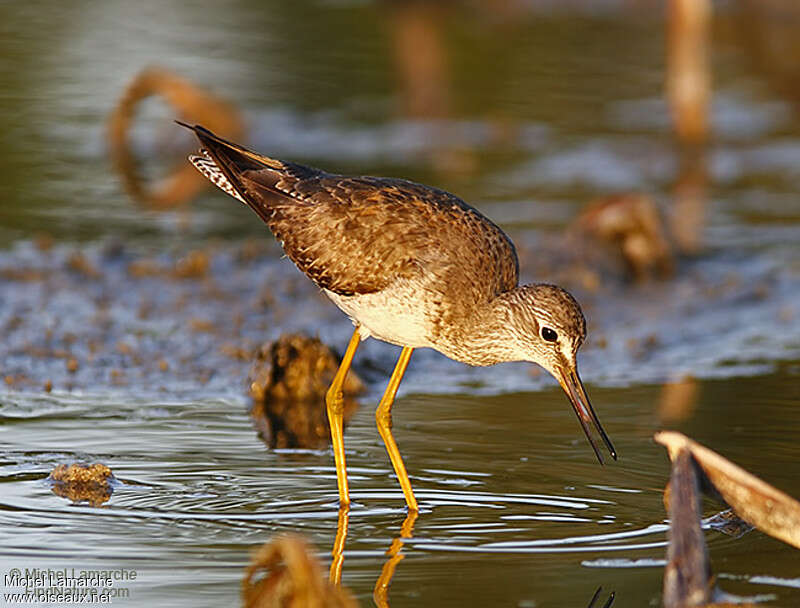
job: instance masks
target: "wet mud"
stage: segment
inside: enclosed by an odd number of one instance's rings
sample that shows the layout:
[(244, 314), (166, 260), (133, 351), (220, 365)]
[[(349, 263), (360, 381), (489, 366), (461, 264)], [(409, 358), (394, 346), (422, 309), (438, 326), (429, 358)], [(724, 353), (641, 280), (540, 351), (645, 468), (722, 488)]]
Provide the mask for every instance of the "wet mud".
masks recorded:
[(217, 249), (190, 250), (160, 257), (137, 255), (116, 242), (83, 250), (58, 245), (46, 250), (31, 243), (17, 246), (14, 252), (0, 253), (0, 324), (5, 338), (0, 353), (4, 365), (1, 374), (9, 388), (17, 390), (93, 391), (112, 389), (153, 394), (230, 390), (246, 394), (246, 374), (264, 339), (280, 330), (275, 321), (303, 312), (303, 307), (292, 307), (286, 293), (313, 300), (319, 298), (310, 287), (297, 294), (298, 278), (276, 268), (275, 261), (266, 256), (253, 257), (253, 244)]
[[(309, 335), (320, 331), (332, 348), (343, 349), (351, 323), (285, 259), (268, 233), (263, 238), (238, 245), (216, 244), (197, 249), (168, 248), (163, 254), (141, 253), (116, 241), (82, 247), (51, 244), (47, 238), (17, 242), (12, 249), (0, 252), (0, 328), (5, 338), (0, 344), (0, 378), (13, 390), (125, 390), (137, 394), (248, 395), (248, 373), (263, 344), (293, 329)], [(568, 246), (572, 232), (556, 236), (521, 234), (516, 238), (524, 274), (565, 285), (577, 295), (589, 320), (589, 338), (582, 352), (582, 373), (589, 382), (675, 381), (685, 376), (701, 378), (722, 374), (763, 372), (775, 364), (766, 362), (800, 355), (800, 326), (797, 322), (800, 270), (780, 256), (745, 258), (727, 252), (711, 252), (699, 257), (679, 259), (673, 278), (633, 283), (623, 265), (606, 265), (617, 253), (588, 262)], [(500, 376), (491, 369), (461, 367), (431, 353), (422, 353), (429, 373), (415, 380), (414, 365), (404, 386), (437, 390), (426, 381), (431, 370), (449, 370), (439, 387), (443, 390), (477, 382), (490, 391), (514, 389), (536, 386), (546, 379), (514, 371)], [(392, 351), (371, 341), (355, 360), (356, 369), (376, 392), (392, 367)], [(731, 327), (722, 338), (716, 328)]]

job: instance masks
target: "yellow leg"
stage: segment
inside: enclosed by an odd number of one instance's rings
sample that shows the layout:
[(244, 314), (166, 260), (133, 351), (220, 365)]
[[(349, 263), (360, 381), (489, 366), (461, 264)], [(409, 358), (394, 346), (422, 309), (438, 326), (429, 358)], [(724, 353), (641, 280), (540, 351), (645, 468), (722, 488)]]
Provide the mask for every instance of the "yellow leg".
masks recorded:
[(340, 507), (347, 507), (350, 503), (346, 469), (343, 435), (343, 413), (344, 407), (342, 391), (342, 386), (353, 359), (356, 350), (360, 342), (360, 336), (358, 327), (356, 327), (351, 338), (339, 368), (326, 394), (327, 411), (331, 432), (331, 436), (335, 460)]
[(337, 526), (337, 532), (332, 552), (333, 559), (330, 567), (329, 580), (333, 585), (340, 585), (341, 581), (342, 567), (344, 558), (343, 553), (348, 530), (349, 511), (349, 507), (341, 507), (339, 510)]
[(377, 580), (373, 592), (373, 596), (374, 602), (378, 608), (389, 608), (388, 595), (388, 590), (396, 568), (398, 564), (404, 557), (401, 551), (405, 539), (411, 538), (413, 531), (413, 527), (418, 515), (417, 511), (410, 510), (402, 526), (400, 537), (394, 539), (390, 548), (387, 552), (389, 558), (382, 568), (381, 574)]
[(391, 409), (397, 390), (407, 367), (413, 348), (409, 347), (404, 347), (381, 400), (376, 411), (376, 420), (378, 429), (386, 447), (394, 469), (404, 494), (409, 511), (418, 511), (418, 506), (400, 453), (391, 431), (392, 426)]

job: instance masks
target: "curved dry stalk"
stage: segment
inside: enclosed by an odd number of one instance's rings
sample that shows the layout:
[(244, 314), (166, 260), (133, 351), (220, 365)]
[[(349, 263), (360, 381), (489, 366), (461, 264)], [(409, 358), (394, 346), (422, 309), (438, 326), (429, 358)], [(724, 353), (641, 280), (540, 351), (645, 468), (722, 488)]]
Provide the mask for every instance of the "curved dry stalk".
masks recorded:
[(653, 438), (668, 449), (670, 459), (674, 461), (683, 448), (689, 451), (704, 482), (715, 490), (721, 499), (730, 506), (739, 517), (763, 532), (800, 549), (800, 502), (772, 486), (709, 449), (690, 439), (681, 433), (664, 431), (656, 434)]

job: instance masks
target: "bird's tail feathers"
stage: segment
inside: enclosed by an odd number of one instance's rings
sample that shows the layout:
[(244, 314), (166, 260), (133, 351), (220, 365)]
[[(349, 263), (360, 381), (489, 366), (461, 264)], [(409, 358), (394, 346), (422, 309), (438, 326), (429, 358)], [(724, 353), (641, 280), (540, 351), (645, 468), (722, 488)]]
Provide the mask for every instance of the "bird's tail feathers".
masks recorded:
[(281, 172), (285, 169), (285, 165), (280, 161), (253, 152), (237, 144), (220, 137), (200, 125), (190, 125), (179, 121), (175, 122), (191, 130), (196, 134), (203, 146), (199, 153), (189, 156), (190, 162), (209, 180), (225, 192), (247, 205), (239, 177), (245, 171), (258, 171), (264, 169), (269, 169)]
[(207, 150), (203, 147), (198, 154), (189, 155), (189, 159), (196, 169), (214, 184), (222, 190), (235, 198), (241, 202), (247, 204), (247, 202), (238, 191), (222, 170), (219, 165), (211, 156)]

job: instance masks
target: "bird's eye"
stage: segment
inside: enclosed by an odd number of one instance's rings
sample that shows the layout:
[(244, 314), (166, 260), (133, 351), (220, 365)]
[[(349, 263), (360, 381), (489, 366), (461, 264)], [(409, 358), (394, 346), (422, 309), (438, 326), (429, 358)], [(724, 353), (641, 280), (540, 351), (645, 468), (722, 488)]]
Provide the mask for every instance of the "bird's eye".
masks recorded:
[(541, 335), (544, 340), (549, 342), (553, 342), (557, 341), (558, 337), (557, 332), (552, 329), (548, 327), (542, 327), (541, 331)]

